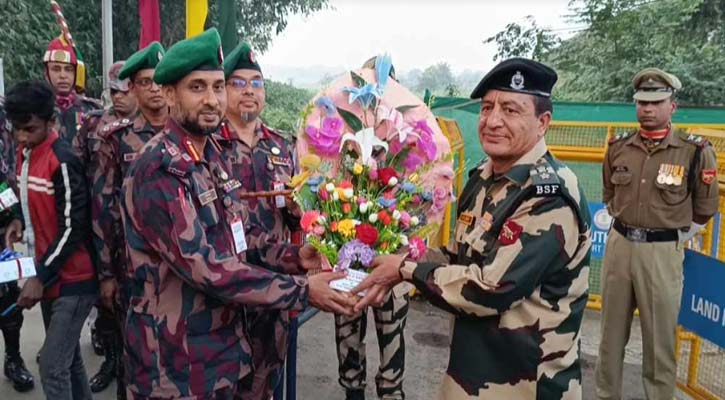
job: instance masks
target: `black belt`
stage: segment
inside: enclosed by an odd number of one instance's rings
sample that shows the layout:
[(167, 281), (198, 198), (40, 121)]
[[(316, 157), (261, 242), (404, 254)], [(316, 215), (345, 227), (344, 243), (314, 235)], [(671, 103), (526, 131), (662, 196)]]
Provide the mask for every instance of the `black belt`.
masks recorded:
[(614, 218), (613, 228), (629, 240), (636, 242), (660, 242), (677, 241), (679, 237), (677, 229), (652, 229), (633, 227), (625, 224)]

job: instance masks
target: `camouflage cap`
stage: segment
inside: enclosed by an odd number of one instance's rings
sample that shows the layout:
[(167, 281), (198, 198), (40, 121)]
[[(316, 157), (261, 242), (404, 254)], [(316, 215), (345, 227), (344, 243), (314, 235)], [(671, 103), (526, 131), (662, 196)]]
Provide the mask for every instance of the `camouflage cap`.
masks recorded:
[(124, 79), (129, 78), (136, 72), (143, 69), (155, 69), (157, 65), (161, 60), (164, 57), (165, 51), (162, 45), (158, 42), (155, 41), (144, 48), (136, 52), (129, 57), (124, 66), (119, 73), (119, 79)]
[(678, 90), (682, 87), (680, 80), (675, 76), (657, 68), (645, 68), (635, 75), (632, 82), (635, 90), (634, 99), (640, 101), (660, 101), (669, 98)]
[(224, 67), (225, 77), (229, 77), (234, 70), (245, 69), (255, 70), (261, 72), (261, 67), (257, 62), (256, 57), (249, 43), (243, 42), (235, 47), (225, 58), (224, 63)]
[(513, 92), (528, 94), (541, 97), (549, 97), (558, 77), (555, 71), (549, 67), (541, 63), (529, 59), (521, 58), (512, 58), (504, 61), (495, 66), (492, 70), (485, 75), (471, 94), (472, 99), (482, 98), (488, 90), (492, 89)]
[(170, 48), (162, 59), (156, 66), (155, 72), (153, 78), (156, 83), (161, 85), (176, 83), (194, 70), (223, 70), (222, 65), (224, 59), (221, 44), (221, 39), (216, 28), (211, 28), (198, 35), (178, 42)]
[(108, 72), (108, 88), (125, 92), (129, 91), (128, 86), (128, 79), (119, 79), (119, 72), (124, 65), (125, 61), (118, 61), (112, 64)]

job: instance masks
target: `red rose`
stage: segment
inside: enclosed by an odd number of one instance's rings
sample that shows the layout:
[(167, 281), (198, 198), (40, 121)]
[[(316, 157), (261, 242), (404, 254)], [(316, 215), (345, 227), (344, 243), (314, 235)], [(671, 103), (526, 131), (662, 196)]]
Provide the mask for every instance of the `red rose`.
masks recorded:
[(396, 171), (392, 168), (391, 167), (388, 167), (381, 169), (378, 171), (378, 175), (379, 179), (382, 184), (387, 185), (389, 184), (391, 178), (396, 178), (397, 180), (397, 175)]
[(342, 211), (345, 213), (350, 213), (351, 211), (351, 204), (349, 203), (343, 203), (342, 207)]
[(380, 221), (383, 225), (388, 226), (391, 222), (391, 216), (384, 210), (382, 210), (378, 212), (378, 221)]
[(378, 238), (378, 233), (375, 227), (367, 223), (363, 223), (356, 226), (356, 235), (357, 239), (366, 244), (370, 246), (374, 245)]

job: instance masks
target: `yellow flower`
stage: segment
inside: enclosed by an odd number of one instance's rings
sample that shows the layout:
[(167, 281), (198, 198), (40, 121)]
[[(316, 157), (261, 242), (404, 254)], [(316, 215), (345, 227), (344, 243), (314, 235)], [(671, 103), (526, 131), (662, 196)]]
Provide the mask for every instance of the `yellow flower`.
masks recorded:
[(362, 173), (363, 171), (363, 166), (360, 164), (359, 163), (355, 163), (353, 167), (353, 173), (356, 175), (358, 175)]
[(321, 158), (318, 156), (314, 154), (309, 153), (301, 157), (301, 164), (304, 168), (312, 170), (316, 170), (319, 166), (321, 163)]
[(346, 237), (353, 237), (355, 234), (355, 225), (352, 219), (344, 219), (339, 222), (337, 227), (337, 231)]

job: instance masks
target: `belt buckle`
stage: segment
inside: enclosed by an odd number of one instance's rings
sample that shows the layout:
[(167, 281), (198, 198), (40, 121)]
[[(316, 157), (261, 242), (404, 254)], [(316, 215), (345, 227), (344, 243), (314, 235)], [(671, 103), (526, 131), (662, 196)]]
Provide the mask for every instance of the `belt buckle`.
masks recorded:
[(627, 238), (632, 241), (639, 242), (646, 242), (647, 237), (647, 233), (645, 229), (639, 228), (629, 228), (627, 231)]

